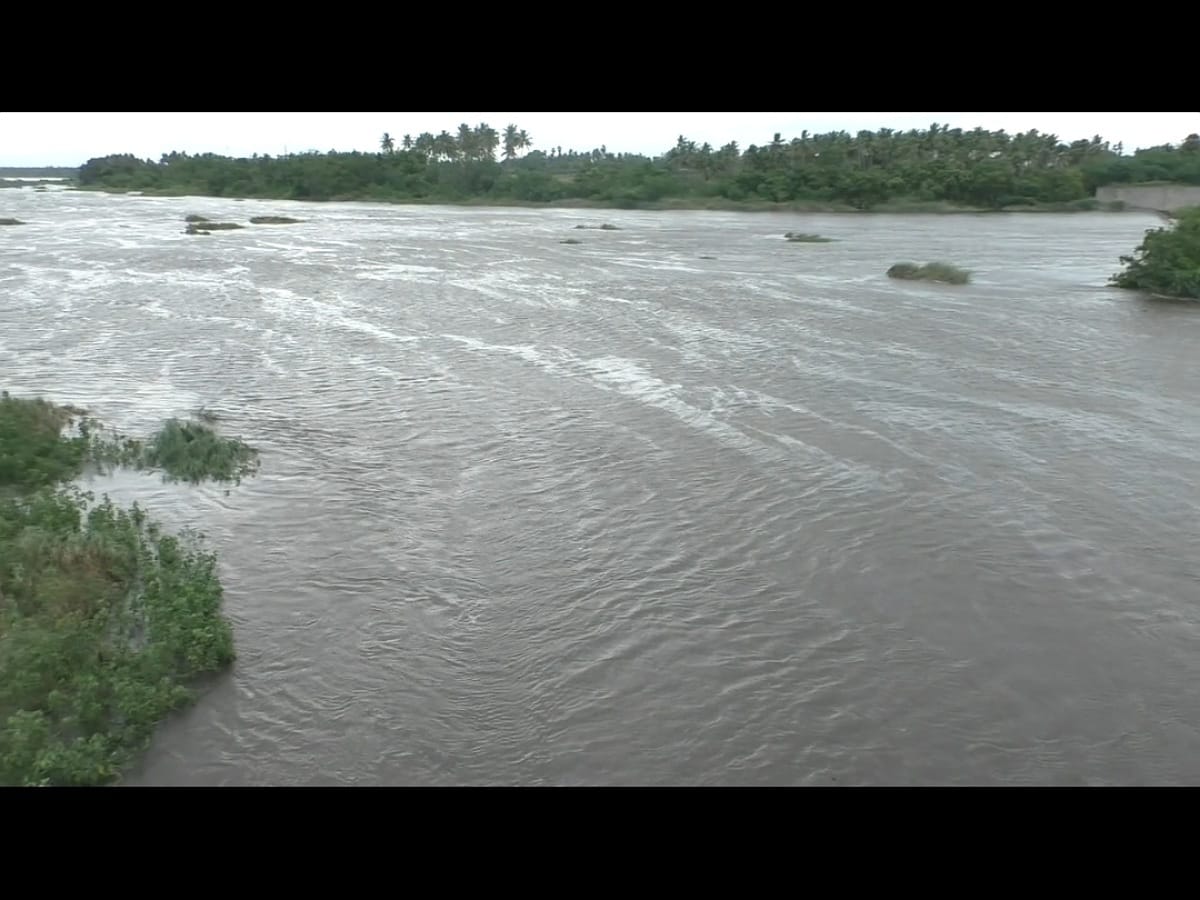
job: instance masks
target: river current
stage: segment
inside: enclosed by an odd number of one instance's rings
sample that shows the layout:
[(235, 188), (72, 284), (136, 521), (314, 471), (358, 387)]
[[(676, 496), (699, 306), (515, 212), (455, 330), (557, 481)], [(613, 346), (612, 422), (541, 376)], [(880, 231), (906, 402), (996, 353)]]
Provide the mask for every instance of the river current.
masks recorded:
[[(199, 529), (218, 556), (239, 659), (166, 724), (124, 783), (211, 785), (467, 785), (1179, 784), (1200, 782), (1200, 305), (1159, 301), (1104, 286), (1156, 219), (1139, 213), (921, 216), (493, 209), (154, 198), (8, 189), (1, 212), (29, 223), (0, 229), (0, 387), (77, 404), (129, 434), (203, 406), (263, 454), (261, 473), (235, 488), (174, 486), (141, 474), (92, 479), (88, 488), (142, 503), (166, 526)], [(972, 284), (956, 287), (888, 280), (888, 266), (942, 259), (973, 270)], [(245, 224), (251, 215), (284, 214), (305, 222), (196, 236), (182, 234), (186, 213)], [(834, 243), (788, 244), (785, 231), (820, 232)]]

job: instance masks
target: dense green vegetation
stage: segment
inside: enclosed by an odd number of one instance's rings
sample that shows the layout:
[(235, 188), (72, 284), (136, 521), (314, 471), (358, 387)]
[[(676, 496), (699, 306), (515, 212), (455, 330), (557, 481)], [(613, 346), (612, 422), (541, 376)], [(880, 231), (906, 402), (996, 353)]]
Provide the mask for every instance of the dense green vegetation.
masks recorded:
[(680, 137), (676, 145), (657, 158), (611, 152), (604, 146), (591, 151), (531, 150), (532, 138), (512, 125), (501, 134), (489, 125), (461, 125), (456, 134), (406, 136), (399, 142), (385, 133), (378, 153), (334, 152), (232, 159), (211, 154), (170, 153), (156, 162), (126, 154), (91, 159), (79, 170), (79, 183), (85, 187), (158, 193), (315, 200), (378, 200), (404, 202), (560, 203), (628, 207), (768, 207), (779, 204), (816, 209), (992, 209), (1044, 207), (1095, 209), (1094, 189), (1103, 184), (1163, 180), (1200, 184), (1200, 137), (1191, 135), (1179, 145), (1148, 148), (1127, 156), (1098, 137), (1065, 144), (1052, 135), (953, 129), (934, 124), (928, 130), (803, 134), (786, 142), (778, 133), (767, 143), (742, 149), (734, 142), (715, 148)]
[[(212, 475), (223, 479), (246, 469), (249, 449), (234, 441), (226, 451), (204, 426), (171, 422), (147, 444), (117, 436), (103, 437), (81, 411), (33, 399), (14, 398), (0, 393), (0, 785), (90, 785), (110, 783), (146, 742), (163, 716), (191, 699), (190, 683), (198, 676), (221, 669), (233, 659), (232, 629), (221, 613), (222, 589), (215, 572), (215, 559), (190, 536), (165, 536), (137, 505), (125, 511), (65, 484), (91, 462), (157, 465), (193, 478), (204, 473), (203, 459)], [(180, 450), (180, 442), (201, 448), (191, 453)], [(190, 440), (182, 435), (197, 427), (204, 430)], [(62, 431), (75, 424), (74, 435)]]
[(1123, 256), (1119, 259), (1127, 268), (1112, 277), (1112, 283), (1121, 288), (1142, 290), (1178, 298), (1200, 299), (1200, 206), (1180, 211), (1172, 227), (1150, 230), (1132, 256)]
[(0, 492), (31, 489), (71, 478), (80, 471), (89, 455), (90, 443), (86, 431), (68, 438), (63, 436), (63, 429), (82, 413), (78, 410), (54, 405), (39, 398), (30, 400), (11, 397), (6, 391), (0, 394)]
[(240, 440), (221, 437), (207, 424), (170, 419), (145, 446), (140, 464), (143, 468), (160, 469), (171, 479), (197, 484), (205, 480), (240, 483), (241, 478), (256, 473), (258, 465), (258, 453)]
[(887, 276), (891, 278), (905, 280), (919, 280), (958, 285), (967, 284), (970, 279), (970, 273), (953, 265), (937, 262), (933, 262), (923, 265), (905, 262), (895, 264), (888, 269)]

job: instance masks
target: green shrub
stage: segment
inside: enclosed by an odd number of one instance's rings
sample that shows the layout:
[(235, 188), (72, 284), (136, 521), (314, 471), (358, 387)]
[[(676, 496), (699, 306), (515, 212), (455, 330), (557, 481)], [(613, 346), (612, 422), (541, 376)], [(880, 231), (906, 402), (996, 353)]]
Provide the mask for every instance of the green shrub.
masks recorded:
[(54, 405), (40, 398), (13, 398), (5, 391), (0, 393), (0, 489), (7, 487), (25, 489), (54, 484), (75, 477), (81, 470), (90, 453), (85, 424), (83, 433), (70, 438), (63, 438), (63, 431), (82, 411)]
[(1180, 211), (1172, 227), (1149, 230), (1132, 256), (1122, 256), (1119, 260), (1127, 266), (1123, 271), (1112, 276), (1109, 282), (1121, 288), (1147, 291), (1177, 298), (1200, 299), (1200, 206)]
[(191, 539), (162, 535), (136, 504), (131, 510), (118, 509), (107, 499), (87, 510), (91, 497), (74, 490), (44, 488), (24, 498), (0, 501), (0, 785), (93, 785), (111, 782), (132, 756), (146, 744), (158, 720), (192, 697), (186, 685), (199, 675), (226, 667), (234, 657), (230, 624), (220, 613), (222, 594), (213, 556), (198, 549)]
[(241, 478), (256, 471), (258, 463), (257, 451), (240, 441), (221, 437), (208, 425), (198, 422), (189, 422), (171, 419), (146, 443), (141, 461), (142, 467), (161, 469), (174, 479), (196, 483), (209, 479), (226, 482), (240, 482)]

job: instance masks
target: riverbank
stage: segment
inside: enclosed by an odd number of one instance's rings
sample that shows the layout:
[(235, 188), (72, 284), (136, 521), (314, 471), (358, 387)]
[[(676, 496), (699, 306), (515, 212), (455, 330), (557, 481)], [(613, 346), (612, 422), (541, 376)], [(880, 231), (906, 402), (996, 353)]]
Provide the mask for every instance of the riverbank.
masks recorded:
[[(101, 785), (112, 783), (148, 742), (158, 723), (170, 712), (192, 701), (197, 678), (227, 668), (234, 659), (232, 628), (221, 611), (223, 590), (216, 572), (216, 559), (194, 536), (165, 534), (136, 502), (126, 510), (79, 489), (71, 482), (87, 468), (123, 459), (128, 466), (143, 443), (101, 433), (85, 411), (0, 393), (0, 786)], [(172, 477), (190, 477), (200, 471), (226, 481), (229, 456), (246, 457), (246, 445), (217, 438), (210, 431), (185, 463), (176, 422), (145, 443), (160, 456), (135, 466), (160, 469)], [(218, 459), (218, 466), (207, 466), (201, 457)]]
[(240, 201), (250, 200), (299, 202), (314, 204), (348, 202), (409, 206), (435, 206), (535, 209), (577, 209), (657, 211), (709, 211), (829, 214), (921, 214), (940, 215), (1002, 213), (1129, 212), (1123, 201), (1104, 202), (1091, 198), (1059, 203), (1046, 203), (989, 208), (957, 205), (939, 201), (894, 201), (862, 209), (844, 203), (828, 202), (802, 202), (738, 201), (721, 198), (674, 198), (654, 202), (644, 201), (635, 204), (577, 198), (543, 202), (514, 200), (510, 198), (469, 198), (465, 199), (425, 198), (396, 199), (377, 196), (344, 195), (323, 199), (298, 199), (287, 196), (236, 196), (165, 188), (139, 190), (88, 185), (74, 186), (68, 190), (165, 198), (208, 197)]

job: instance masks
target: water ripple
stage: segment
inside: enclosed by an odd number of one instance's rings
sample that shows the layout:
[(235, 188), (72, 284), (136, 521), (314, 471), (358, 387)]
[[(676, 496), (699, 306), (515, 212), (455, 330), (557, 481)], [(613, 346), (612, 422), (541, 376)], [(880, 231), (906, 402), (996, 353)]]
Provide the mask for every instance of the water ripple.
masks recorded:
[[(1200, 430), (1197, 311), (1110, 292), (1103, 281), (1150, 223), (1144, 216), (858, 217), (605, 211), (620, 232), (590, 232), (578, 248), (557, 241), (594, 215), (573, 211), (454, 209), (15, 192), (13, 215), (35, 223), (10, 238), (0, 270), (0, 361), (8, 390), (84, 404), (119, 428), (136, 432), (204, 405), (263, 453), (262, 474), (235, 488), (187, 488), (136, 475), (93, 480), (93, 488), (146, 503), (167, 526), (199, 528), (218, 552), (239, 654), (235, 669), (162, 729), (132, 784), (1028, 784), (1187, 783), (1200, 777), (1197, 640), (1200, 636), (1200, 487), (1191, 470)], [(882, 273), (898, 259), (938, 256), (974, 269), (975, 284), (958, 288), (891, 283)], [(188, 212), (237, 221), (256, 214), (297, 215), (302, 225), (191, 238), (178, 233)], [(778, 236), (793, 229), (839, 238), (798, 254)]]

